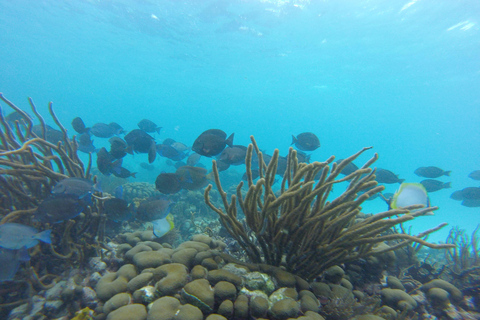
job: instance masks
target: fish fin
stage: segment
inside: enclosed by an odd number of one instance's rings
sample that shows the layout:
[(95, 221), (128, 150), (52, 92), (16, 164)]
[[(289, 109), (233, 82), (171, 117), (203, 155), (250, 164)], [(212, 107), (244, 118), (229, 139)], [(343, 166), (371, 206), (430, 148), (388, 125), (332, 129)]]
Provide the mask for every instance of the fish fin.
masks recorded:
[(295, 144), (298, 140), (297, 139), (293, 134), (292, 137), (292, 141), (291, 145)]
[(134, 155), (133, 148), (133, 146), (131, 145), (127, 147), (127, 149), (126, 147), (124, 151), (129, 154), (132, 155)]
[(46, 243), (50, 244), (51, 242), (51, 231), (53, 230), (46, 230), (39, 233), (34, 236), (34, 239), (39, 240)]
[(163, 127), (158, 127), (155, 129), (158, 134), (160, 134), (160, 132), (162, 128)]
[(451, 182), (448, 182), (443, 184), (443, 188), (451, 188)]
[(444, 171), (443, 175), (448, 176), (450, 176), (451, 171)]
[(156, 151), (156, 145), (154, 141), (152, 141), (152, 143), (148, 152), (148, 161), (149, 163), (153, 163), (155, 161), (157, 152)]
[(232, 133), (227, 139), (226, 141), (225, 141), (227, 145), (231, 147), (233, 145), (234, 133)]

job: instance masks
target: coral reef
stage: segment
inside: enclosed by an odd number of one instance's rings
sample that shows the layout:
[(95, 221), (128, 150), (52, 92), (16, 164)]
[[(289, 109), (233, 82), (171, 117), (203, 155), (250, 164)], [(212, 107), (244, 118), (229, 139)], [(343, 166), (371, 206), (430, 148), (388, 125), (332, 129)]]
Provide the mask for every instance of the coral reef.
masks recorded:
[[(248, 190), (244, 197), (241, 192), (243, 181), (238, 185), (236, 194), (232, 195), (230, 204), (222, 188), (215, 159), (213, 163), (213, 171), (216, 185), (222, 198), (225, 213), (210, 201), (209, 194), (212, 184), (205, 189), (205, 201), (218, 214), (223, 225), (233, 237), (237, 240), (253, 262), (264, 263), (274, 266), (285, 266), (287, 270), (308, 279), (314, 278), (331, 266), (365, 258), (376, 253), (391, 251), (415, 242), (431, 248), (451, 248), (452, 244), (431, 244), (421, 238), (439, 228), (429, 230), (417, 236), (401, 233), (384, 234), (394, 226), (426, 214), (438, 208), (430, 207), (412, 206), (376, 214), (356, 223), (355, 219), (361, 210), (361, 204), (370, 197), (383, 190), (383, 186), (377, 186), (375, 179), (375, 171), (368, 167), (378, 159), (377, 154), (362, 167), (342, 179), (336, 179), (344, 167), (350, 163), (369, 148), (364, 149), (338, 164), (333, 163), (331, 170), (329, 165), (335, 160), (333, 156), (324, 162), (299, 163), (296, 156), (296, 151), (291, 148), (287, 160), (287, 168), (284, 175), (279, 196), (272, 190), (278, 163), (279, 153), (276, 149), (267, 167), (263, 160), (263, 156), (252, 136), (252, 143), (248, 147), (246, 159)], [(327, 200), (334, 184), (350, 180), (346, 191), (334, 200)], [(260, 179), (254, 185), (251, 166), (254, 148), (258, 158)], [(372, 250), (376, 245), (385, 241), (398, 241), (398, 243), (379, 251)], [(246, 226), (238, 219), (237, 200), (245, 216)], [(317, 177), (319, 181), (315, 184)]]

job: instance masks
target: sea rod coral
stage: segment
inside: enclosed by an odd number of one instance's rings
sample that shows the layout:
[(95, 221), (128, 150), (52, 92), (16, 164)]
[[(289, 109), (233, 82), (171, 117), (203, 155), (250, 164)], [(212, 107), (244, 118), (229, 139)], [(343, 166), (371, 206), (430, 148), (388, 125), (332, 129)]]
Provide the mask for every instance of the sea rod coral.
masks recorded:
[(8, 100), (0, 93), (1, 100), (19, 114), (21, 121), (8, 122), (4, 116), (2, 108), (0, 108), (0, 197), (2, 215), (9, 214), (9, 218), (20, 215), (31, 214), (40, 201), (49, 195), (52, 188), (57, 182), (65, 178), (72, 177), (88, 178), (91, 164), (86, 168), (77, 155), (77, 145), (74, 139), (70, 140), (65, 129), (59, 121), (53, 110), (52, 102), (49, 103), (49, 111), (53, 119), (63, 134), (63, 139), (56, 143), (48, 142), (47, 137), (47, 127), (43, 118), (38, 112), (33, 100), (29, 97), (29, 102), (33, 112), (39, 121), (40, 134), (36, 134), (33, 130), (34, 126), (32, 117)]
[[(308, 279), (314, 278), (330, 267), (362, 258), (396, 249), (414, 242), (432, 248), (451, 248), (453, 244), (432, 244), (422, 239), (439, 227), (424, 232), (417, 236), (395, 233), (386, 234), (394, 226), (434, 211), (437, 207), (424, 208), (420, 205), (416, 205), (375, 214), (359, 222), (355, 222), (364, 201), (383, 190), (384, 186), (378, 186), (375, 180), (375, 170), (369, 167), (378, 159), (377, 153), (361, 168), (341, 179), (337, 179), (341, 170), (369, 148), (364, 149), (337, 164), (333, 163), (334, 155), (324, 162), (299, 163), (296, 156), (296, 151), (290, 148), (287, 167), (281, 185), (280, 195), (275, 194), (272, 188), (277, 170), (279, 151), (275, 150), (271, 160), (267, 166), (253, 136), (248, 148), (246, 160), (248, 191), (244, 197), (242, 193), (243, 181), (239, 184), (229, 204), (226, 192), (222, 188), (215, 159), (213, 163), (213, 171), (216, 185), (221, 195), (225, 212), (211, 203), (209, 196), (212, 184), (207, 187), (204, 194), (206, 203), (218, 214), (223, 225), (227, 230), (239, 243), (253, 262), (285, 267), (289, 271)], [(348, 186), (342, 194), (333, 200), (328, 199), (334, 185), (345, 181), (350, 181)], [(260, 179), (254, 184), (252, 177), (252, 158), (254, 148), (258, 158)], [(391, 241), (396, 243), (381, 250), (374, 250), (374, 246), (386, 241)], [(237, 202), (245, 215), (246, 225), (238, 218)]]

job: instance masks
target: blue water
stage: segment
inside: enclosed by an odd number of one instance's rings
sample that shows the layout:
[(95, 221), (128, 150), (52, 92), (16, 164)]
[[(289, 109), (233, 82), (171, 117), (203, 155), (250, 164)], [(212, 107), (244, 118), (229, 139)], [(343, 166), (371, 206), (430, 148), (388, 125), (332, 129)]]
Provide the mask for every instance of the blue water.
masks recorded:
[[(235, 135), (235, 144), (247, 144), (252, 133), (261, 147), (271, 153), (277, 147), (286, 155), (293, 135), (309, 130), (319, 136), (322, 147), (313, 153), (312, 160), (323, 160), (333, 154), (343, 159), (366, 146), (375, 147), (358, 164), (377, 152), (381, 156), (376, 166), (392, 170), (408, 181), (423, 180), (412, 173), (417, 167), (433, 165), (453, 172), (440, 180), (452, 182), (452, 188), (430, 194), (432, 204), (441, 206), (434, 216), (417, 219), (414, 223), (414, 233), (447, 222), (451, 225), (432, 236), (431, 240), (444, 241), (450, 226), (459, 225), (470, 233), (480, 221), (480, 208), (467, 208), (448, 198), (453, 191), (469, 186), (479, 186), (480, 182), (467, 178), (469, 173), (480, 168), (480, 2), (473, 0), (421, 0), (417, 1), (377, 0), (280, 1), (268, 0), (221, 1), (77, 0), (0, 0), (0, 92), (21, 107), (28, 108), (27, 97), (32, 97), (43, 114), (47, 116), (47, 103), (51, 100), (61, 121), (73, 132), (69, 124), (74, 117), (81, 116), (87, 124), (116, 121), (131, 131), (142, 118), (149, 118), (164, 127), (156, 141), (169, 137), (190, 145), (202, 131), (215, 127)], [(383, 201), (375, 200), (364, 205), (365, 212), (379, 212), (387, 209)], [(144, 158), (138, 157), (126, 163), (132, 171)], [(386, 191), (394, 192), (398, 185), (390, 185)], [(104, 142), (97, 138), (95, 144), (100, 147)]]

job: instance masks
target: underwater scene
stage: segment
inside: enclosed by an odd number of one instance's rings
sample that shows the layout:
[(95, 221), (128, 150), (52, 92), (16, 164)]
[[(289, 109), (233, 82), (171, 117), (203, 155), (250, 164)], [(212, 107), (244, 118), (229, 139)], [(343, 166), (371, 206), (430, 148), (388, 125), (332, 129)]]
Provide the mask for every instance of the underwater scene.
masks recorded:
[(480, 319), (480, 1), (469, 0), (0, 0), (0, 319), (119, 320), (288, 320), (363, 320)]

